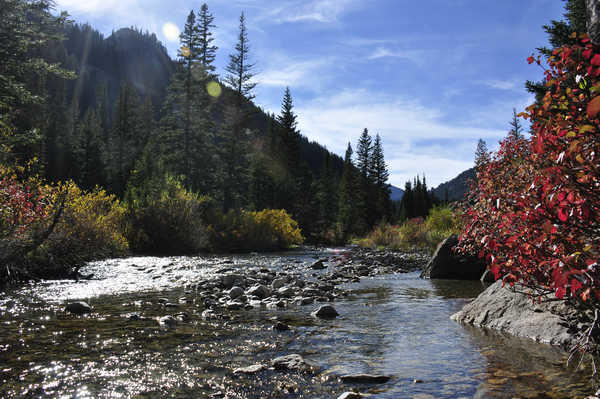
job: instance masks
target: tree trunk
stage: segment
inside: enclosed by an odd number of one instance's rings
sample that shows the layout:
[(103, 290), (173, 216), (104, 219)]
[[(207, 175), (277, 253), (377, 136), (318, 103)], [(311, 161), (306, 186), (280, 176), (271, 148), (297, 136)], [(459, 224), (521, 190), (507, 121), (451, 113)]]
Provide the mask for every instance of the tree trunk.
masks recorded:
[(587, 14), (586, 18), (587, 26), (588, 33), (593, 44), (600, 45), (600, 0), (586, 0)]

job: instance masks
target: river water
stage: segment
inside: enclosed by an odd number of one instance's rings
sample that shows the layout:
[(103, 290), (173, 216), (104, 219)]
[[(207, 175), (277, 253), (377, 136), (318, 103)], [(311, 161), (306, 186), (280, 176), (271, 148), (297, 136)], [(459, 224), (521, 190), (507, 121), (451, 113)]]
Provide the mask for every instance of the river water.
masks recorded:
[[(227, 320), (206, 321), (201, 318), (202, 301), (193, 287), (225, 267), (234, 270), (256, 266), (273, 270), (305, 270), (308, 277), (314, 272), (306, 267), (316, 258), (339, 251), (307, 251), (262, 255), (116, 259), (88, 264), (82, 273), (95, 273), (90, 281), (45, 281), (4, 293), (0, 297), (0, 397), (121, 398), (335, 398), (345, 391), (354, 390), (379, 398), (445, 398), (476, 397), (565, 398), (584, 397), (592, 392), (589, 369), (566, 370), (566, 353), (552, 347), (456, 324), (448, 318), (485, 288), (478, 282), (421, 280), (417, 272), (364, 278), (360, 282), (344, 285), (348, 295), (332, 303), (341, 315), (333, 320), (314, 319), (310, 314), (318, 305), (290, 305), (283, 309), (265, 308), (229, 312)], [(315, 374), (266, 370), (250, 375), (233, 374), (234, 369), (268, 361), (274, 357), (297, 353), (321, 369)], [(337, 376), (350, 373), (374, 373), (394, 376), (388, 383), (375, 385), (341, 383)], [(86, 300), (94, 309), (89, 316), (75, 316), (64, 312), (64, 303), (74, 299)], [(173, 328), (160, 327), (155, 318), (181, 312), (189, 314), (191, 319)], [(288, 324), (292, 330), (279, 332), (271, 329), (275, 319)], [(176, 308), (164, 309), (161, 297), (178, 304)], [(132, 311), (144, 316), (143, 320), (129, 320)]]

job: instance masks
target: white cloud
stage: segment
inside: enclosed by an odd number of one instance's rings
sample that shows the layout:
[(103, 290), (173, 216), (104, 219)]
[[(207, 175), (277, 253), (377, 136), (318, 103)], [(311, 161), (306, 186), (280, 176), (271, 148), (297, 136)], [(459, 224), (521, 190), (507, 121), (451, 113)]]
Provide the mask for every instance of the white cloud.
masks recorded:
[[(493, 142), (504, 135), (504, 131), (491, 128), (486, 124), (463, 126), (458, 123), (448, 123), (443, 121), (444, 113), (440, 110), (398, 97), (378, 95), (366, 90), (347, 90), (338, 94), (319, 98), (307, 105), (297, 107), (299, 126), (305, 136), (322, 144), (339, 155), (343, 155), (349, 140), (354, 146), (363, 128), (367, 127), (372, 135), (379, 133), (382, 138), (386, 158), (390, 166), (390, 180), (394, 185), (403, 184), (405, 180), (416, 174), (425, 172), (430, 185), (436, 185), (451, 178), (472, 164), (472, 154), (476, 141), (480, 138)], [(439, 145), (440, 140), (452, 144)]]
[(408, 60), (417, 64), (421, 64), (425, 62), (425, 52), (421, 50), (392, 50), (386, 47), (378, 47), (374, 52), (367, 57), (369, 60), (373, 60), (387, 57), (404, 59)]
[(508, 80), (491, 79), (487, 80), (483, 80), (476, 82), (478, 83), (491, 88), (501, 90), (522, 90), (523, 84), (515, 80)]
[(309, 22), (328, 23), (337, 22), (341, 14), (356, 4), (360, 4), (355, 0), (302, 0), (298, 1), (286, 2), (285, 4), (275, 8), (271, 8), (261, 17), (266, 20), (272, 20), (278, 23), (289, 22)]
[[(291, 87), (320, 87), (323, 76), (317, 72), (322, 71), (334, 61), (328, 58), (311, 61), (305, 61), (295, 62), (291, 60), (280, 60), (283, 62), (274, 62), (280, 67), (271, 67), (257, 74), (256, 80), (260, 85), (280, 87), (290, 86)], [(274, 57), (278, 59), (283, 57)]]

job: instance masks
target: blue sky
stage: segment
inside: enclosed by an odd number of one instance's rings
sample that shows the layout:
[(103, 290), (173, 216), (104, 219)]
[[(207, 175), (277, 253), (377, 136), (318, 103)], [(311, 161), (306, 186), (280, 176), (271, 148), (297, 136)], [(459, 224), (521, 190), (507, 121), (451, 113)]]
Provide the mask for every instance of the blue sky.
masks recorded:
[[(290, 86), (302, 134), (343, 156), (348, 140), (354, 145), (363, 128), (381, 135), (392, 184), (400, 187), (416, 174), (425, 174), (429, 185), (436, 186), (472, 166), (476, 141), (482, 137), (492, 150), (506, 133), (513, 107), (522, 111), (534, 98), (523, 89), (525, 80), (539, 80), (543, 73), (539, 67), (527, 64), (526, 59), (536, 48), (547, 44), (547, 38), (541, 27), (552, 19), (562, 19), (564, 2), (556, 0), (370, 0), (215, 0), (206, 2), (215, 18), (215, 42), (219, 47), (216, 63), (221, 74), (235, 43), (240, 12), (245, 11), (257, 82), (256, 103), (268, 110), (278, 113), (285, 86)], [(68, 11), (74, 20), (89, 23), (105, 34), (122, 27), (133, 26), (154, 32), (174, 56), (179, 45), (173, 34), (173, 24), (181, 29), (190, 9), (198, 10), (203, 1), (157, 0), (57, 0), (57, 9)]]

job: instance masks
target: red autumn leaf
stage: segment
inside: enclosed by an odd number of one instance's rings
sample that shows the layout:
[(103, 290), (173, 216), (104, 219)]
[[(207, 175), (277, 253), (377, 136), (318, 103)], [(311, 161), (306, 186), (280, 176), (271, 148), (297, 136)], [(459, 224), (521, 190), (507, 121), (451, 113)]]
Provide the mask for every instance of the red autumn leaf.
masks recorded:
[(596, 96), (595, 98), (590, 101), (587, 107), (587, 113), (590, 118), (595, 118), (596, 116), (600, 111), (600, 96)]
[(531, 64), (534, 62), (534, 58), (533, 56), (529, 56), (527, 59), (527, 61), (530, 65)]
[(584, 58), (588, 59), (590, 58), (592, 53), (592, 49), (588, 49), (584, 50), (582, 54)]
[(600, 54), (596, 54), (591, 60), (591, 65), (598, 66), (600, 66)]
[(572, 279), (571, 282), (571, 294), (574, 295), (575, 295), (575, 293), (583, 287), (583, 286), (580, 281), (576, 279)]
[(555, 289), (555, 294), (558, 299), (563, 299), (566, 293), (566, 289), (563, 287), (559, 287)]

